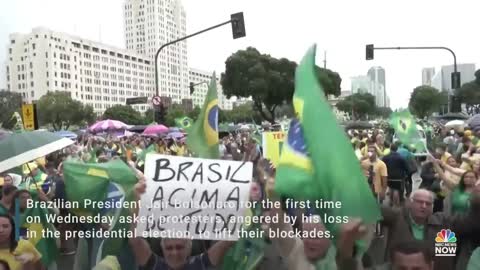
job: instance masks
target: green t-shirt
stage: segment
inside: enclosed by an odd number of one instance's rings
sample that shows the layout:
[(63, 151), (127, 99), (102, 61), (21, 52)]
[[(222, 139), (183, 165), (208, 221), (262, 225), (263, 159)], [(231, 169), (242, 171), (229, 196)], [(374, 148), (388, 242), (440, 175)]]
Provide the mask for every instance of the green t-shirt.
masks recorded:
[(2, 204), (0, 202), (0, 215), (7, 215), (9, 214), (9, 210)]
[(452, 213), (457, 214), (457, 213), (462, 214), (467, 213), (468, 210), (470, 205), (470, 193), (459, 191), (461, 190), (457, 189), (452, 193)]
[(424, 226), (422, 225), (416, 224), (414, 220), (410, 216), (411, 223), (411, 227), (413, 235), (416, 240), (420, 240), (420, 241), (424, 240)]

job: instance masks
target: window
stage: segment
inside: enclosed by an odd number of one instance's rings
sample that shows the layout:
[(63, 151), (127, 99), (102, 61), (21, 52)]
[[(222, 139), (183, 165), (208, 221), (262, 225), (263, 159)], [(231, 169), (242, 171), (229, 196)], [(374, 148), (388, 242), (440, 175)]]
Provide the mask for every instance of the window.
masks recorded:
[(30, 72), (30, 78), (33, 78), (33, 72)]
[(55, 87), (59, 86), (58, 85), (58, 82), (56, 80), (55, 82)]
[(46, 82), (47, 87), (49, 87), (49, 81)]
[[(35, 43), (32, 43), (32, 47), (34, 51), (36, 48), (36, 47)], [(38, 36), (37, 35), (37, 37), (38, 37)]]
[[(31, 80), (30, 86), (33, 87), (34, 86), (34, 82), (32, 81)], [(33, 91), (31, 92), (33, 93)], [(33, 96), (33, 94), (31, 95)]]
[(33, 68), (33, 64), (34, 63), (30, 62), (30, 68)]

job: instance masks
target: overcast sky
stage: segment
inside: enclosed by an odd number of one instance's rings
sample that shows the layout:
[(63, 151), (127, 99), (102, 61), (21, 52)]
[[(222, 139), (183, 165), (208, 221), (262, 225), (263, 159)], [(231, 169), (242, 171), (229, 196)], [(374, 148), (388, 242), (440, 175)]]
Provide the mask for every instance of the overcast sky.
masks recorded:
[[(386, 87), (393, 108), (407, 107), (410, 92), (421, 83), (421, 68), (453, 64), (452, 56), (446, 51), (375, 51), (375, 61), (365, 61), (365, 44), (372, 43), (378, 46), (448, 46), (456, 52), (458, 63), (476, 63), (480, 68), (480, 39), (476, 30), (479, 23), (480, 1), (476, 0), (405, 0), (401, 1), (381, 0), (288, 0), (182, 0), (187, 13), (187, 32), (191, 33), (229, 19), (231, 13), (243, 11), (245, 15), (247, 37), (233, 41), (230, 27), (226, 26), (188, 40), (188, 58), (189, 66), (206, 70), (223, 72), (225, 59), (237, 50), (252, 46), (275, 57), (285, 57), (298, 62), (310, 45), (317, 43), (317, 64), (323, 65), (323, 50), (327, 50), (327, 67), (340, 73), (343, 79), (342, 90), (350, 90), (350, 76), (365, 75), (370, 66), (383, 66), (386, 70)], [(123, 0), (0, 0), (0, 60), (4, 64), (9, 34), (13, 32), (29, 32), (33, 27), (42, 26), (110, 44), (119, 47), (125, 47), (123, 31)], [(2, 74), (0, 88), (4, 84)]]

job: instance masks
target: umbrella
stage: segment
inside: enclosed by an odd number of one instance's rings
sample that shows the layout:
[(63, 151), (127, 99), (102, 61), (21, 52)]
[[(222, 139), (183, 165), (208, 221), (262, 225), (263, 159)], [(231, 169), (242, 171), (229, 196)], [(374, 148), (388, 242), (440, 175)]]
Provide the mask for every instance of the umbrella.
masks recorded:
[(361, 121), (353, 121), (351, 122), (347, 122), (345, 126), (347, 130), (348, 129), (372, 129), (373, 127), (373, 125), (367, 122)]
[(477, 114), (475, 115), (469, 119), (467, 123), (468, 123), (471, 128), (475, 130), (476, 129), (479, 127), (480, 127), (480, 114)]
[(184, 133), (180, 132), (172, 132), (168, 134), (168, 137), (174, 138), (176, 139), (184, 137)]
[(153, 125), (149, 126), (144, 130), (143, 135), (155, 135), (161, 133), (165, 133), (169, 131), (169, 128), (163, 125)]
[(466, 123), (462, 120), (452, 120), (445, 124), (445, 127), (451, 128), (455, 127), (464, 126), (465, 124)]
[(89, 126), (89, 131), (97, 133), (100, 132), (106, 131), (110, 131), (123, 130), (131, 128), (132, 127), (120, 121), (114, 120), (107, 119), (109, 120), (106, 120), (100, 121), (94, 124), (90, 127)]
[(33, 131), (31, 132), (15, 133), (0, 141), (0, 166), (0, 172), (6, 171), (29, 162), (38, 158), (43, 157), (53, 152), (57, 151), (73, 144), (74, 142), (69, 139), (61, 137), (50, 132), (42, 131)]
[(1, 140), (7, 137), (12, 133), (8, 131), (3, 129), (0, 129), (0, 140)]
[(69, 131), (61, 130), (63, 131), (60, 131), (54, 132), (54, 134), (64, 138), (75, 139), (77, 139), (78, 135), (74, 133)]

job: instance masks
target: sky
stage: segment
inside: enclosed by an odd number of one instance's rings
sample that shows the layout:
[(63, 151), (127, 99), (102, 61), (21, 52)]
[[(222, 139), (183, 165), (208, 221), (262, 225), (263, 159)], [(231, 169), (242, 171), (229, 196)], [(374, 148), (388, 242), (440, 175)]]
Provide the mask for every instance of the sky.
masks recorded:
[[(223, 72), (225, 60), (236, 51), (251, 46), (264, 53), (277, 57), (285, 57), (298, 62), (312, 44), (317, 43), (317, 64), (323, 66), (324, 50), (327, 55), (327, 68), (338, 72), (342, 78), (342, 90), (351, 90), (350, 76), (365, 75), (371, 66), (383, 66), (386, 71), (386, 89), (391, 101), (391, 108), (407, 107), (411, 91), (421, 84), (421, 70), (425, 67), (436, 67), (453, 64), (453, 57), (447, 51), (375, 51), (375, 60), (365, 61), (365, 44), (373, 44), (377, 47), (404, 46), (447, 46), (457, 54), (457, 63), (474, 63), (480, 68), (480, 40), (475, 33), (480, 5), (479, 0), (405, 0), (401, 1), (383, 0), (295, 0), (182, 0), (187, 14), (187, 34), (229, 20), (230, 14), (243, 11), (245, 16), (246, 38), (232, 40), (231, 27), (225, 26), (192, 38), (188, 40), (188, 66), (209, 71)], [(8, 35), (14, 32), (29, 33), (32, 28), (41, 26), (124, 48), (123, 11), (124, 0), (0, 0), (0, 63), (4, 63), (7, 52)], [(4, 84), (4, 74), (0, 80), (0, 89)]]

